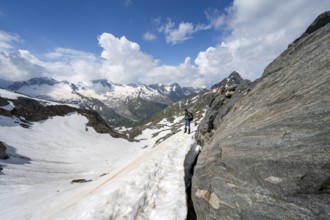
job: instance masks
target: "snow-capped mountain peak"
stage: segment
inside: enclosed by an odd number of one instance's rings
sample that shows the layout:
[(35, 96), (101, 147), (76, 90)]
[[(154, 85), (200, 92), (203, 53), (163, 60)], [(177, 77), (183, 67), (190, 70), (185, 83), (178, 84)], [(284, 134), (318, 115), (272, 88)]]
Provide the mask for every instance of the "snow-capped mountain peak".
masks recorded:
[(9, 86), (7, 87), (11, 90), (15, 91), (21, 88), (21, 87), (28, 86), (39, 85), (37, 86), (43, 85), (47, 85), (52, 86), (59, 83), (60, 82), (54, 79), (49, 77), (40, 77), (38, 78), (33, 78), (27, 81), (15, 82)]
[(106, 79), (103, 79), (99, 80), (93, 80), (92, 82), (94, 85), (99, 84), (101, 84), (103, 87), (111, 89), (112, 87), (111, 83), (107, 80)]
[(120, 121), (126, 123), (134, 121), (139, 121), (147, 118), (166, 107), (167, 105), (180, 100), (191, 94), (196, 94), (202, 90), (198, 89), (181, 87), (177, 82), (170, 85), (155, 84), (151, 85), (147, 85), (140, 83), (123, 84), (113, 83), (105, 79), (95, 80), (88, 82), (71, 83), (67, 81), (58, 81), (51, 78), (43, 77), (41, 78), (34, 78), (27, 81), (16, 82), (7, 87), (10, 90), (38, 98), (65, 103), (77, 104), (82, 107), (96, 110), (112, 124), (120, 118)]
[(228, 76), (228, 77), (224, 79), (220, 82), (212, 86), (211, 89), (217, 88), (222, 86), (227, 87), (231, 85), (236, 84), (236, 85), (242, 83), (240, 82), (244, 80), (243, 79), (238, 72), (234, 71)]

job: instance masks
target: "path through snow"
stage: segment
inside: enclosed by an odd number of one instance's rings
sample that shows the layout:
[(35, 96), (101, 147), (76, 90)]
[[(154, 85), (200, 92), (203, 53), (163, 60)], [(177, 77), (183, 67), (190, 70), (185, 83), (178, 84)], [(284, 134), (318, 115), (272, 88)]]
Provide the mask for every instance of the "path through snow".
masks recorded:
[(92, 219), (101, 219), (105, 218), (116, 219), (162, 219), (167, 220), (182, 219), (186, 219), (186, 200), (184, 180), (184, 170), (183, 163), (186, 154), (194, 142), (192, 136), (184, 135), (181, 133), (177, 133), (159, 145), (140, 156), (125, 167), (108, 176), (89, 191), (86, 191), (76, 203), (70, 204), (51, 217), (61, 219), (65, 218)]
[[(113, 138), (108, 135), (98, 134), (91, 128), (85, 131), (86, 118), (77, 114), (71, 114), (64, 117), (56, 117), (40, 123), (35, 123), (28, 129), (22, 128), (4, 116), (0, 116), (0, 140), (10, 147), (11, 157), (7, 160), (0, 160), (0, 162), (4, 169), (0, 179), (0, 216), (4, 219), (163, 219), (170, 220), (186, 218), (186, 200), (184, 180), (184, 159), (191, 146), (196, 145), (192, 134), (188, 135), (181, 132), (175, 134), (163, 142), (152, 148), (150, 144), (156, 141), (150, 139), (135, 143)], [(73, 178), (91, 179), (92, 181), (79, 184), (71, 184)], [(140, 149), (148, 144), (149, 148)]]

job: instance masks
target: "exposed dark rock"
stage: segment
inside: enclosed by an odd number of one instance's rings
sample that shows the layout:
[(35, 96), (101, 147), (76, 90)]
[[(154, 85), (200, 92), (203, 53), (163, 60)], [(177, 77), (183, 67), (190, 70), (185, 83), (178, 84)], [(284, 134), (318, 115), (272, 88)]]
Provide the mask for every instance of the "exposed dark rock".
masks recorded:
[(107, 88), (112, 89), (112, 85), (111, 84), (108, 80), (104, 79), (100, 79), (102, 80), (95, 80), (91, 81), (94, 83), (92, 84), (98, 84), (98, 83), (102, 85), (103, 87)]
[(27, 81), (18, 82), (14, 82), (14, 83), (8, 86), (8, 89), (12, 91), (16, 91), (17, 90), (23, 86), (28, 85), (43, 85), (43, 84), (51, 86), (59, 83), (58, 81), (52, 78), (46, 77), (42, 77), (38, 78), (33, 78)]
[(217, 128), (222, 119), (232, 107), (241, 97), (246, 95), (249, 91), (251, 87), (251, 82), (247, 80), (242, 80), (239, 85), (228, 87), (232, 90), (230, 92), (222, 86), (218, 88), (218, 91), (214, 94), (212, 99), (210, 103), (210, 107), (202, 121), (199, 128), (197, 135), (197, 139), (200, 144), (204, 143), (205, 139), (207, 139), (212, 135), (211, 131)]
[(9, 102), (5, 99), (0, 96), (0, 106), (5, 106), (9, 104)]
[(238, 72), (235, 71), (231, 73), (228, 77), (224, 79), (220, 82), (212, 86), (211, 89), (215, 89), (221, 87), (221, 86), (225, 87), (226, 85), (230, 86), (231, 85), (235, 85), (240, 84), (243, 79)]
[(97, 112), (91, 110), (85, 109), (80, 109), (76, 108), (66, 105), (44, 105), (40, 102), (36, 100), (28, 98), (23, 97), (19, 97), (16, 99), (11, 101), (15, 104), (15, 108), (9, 112), (0, 108), (0, 114), (8, 117), (15, 116), (20, 119), (21, 123), (20, 125), (26, 128), (30, 127), (29, 126), (30, 122), (42, 121), (54, 116), (63, 116), (69, 113), (73, 112), (77, 112), (82, 115), (87, 116), (88, 120), (87, 126), (93, 127), (97, 133), (109, 133), (111, 136), (116, 137), (126, 138), (126, 136), (122, 134), (115, 132), (104, 120)]
[(13, 100), (15, 107), (11, 112), (13, 116), (19, 117), (23, 117), (26, 119), (25, 120), (33, 122), (34, 121), (39, 121), (48, 119), (48, 117), (57, 116), (62, 116), (66, 115), (66, 114), (74, 111), (74, 108), (71, 107), (66, 105), (46, 106), (41, 104), (40, 102), (33, 99), (21, 97), (20, 97), (16, 99), (18, 100)]
[(128, 138), (124, 135), (114, 131), (103, 119), (97, 112), (89, 110), (83, 109), (79, 109), (78, 112), (79, 113), (87, 117), (89, 121), (88, 120), (87, 126), (93, 127), (97, 133), (109, 133), (112, 137), (119, 138), (123, 138), (127, 139)]
[(304, 33), (291, 44), (288, 46), (291, 46), (298, 42), (299, 40), (316, 31), (329, 23), (330, 23), (330, 11), (326, 11), (317, 17), (314, 22), (310, 25)]
[(186, 189), (187, 201), (188, 211), (187, 216), (187, 220), (193, 220), (197, 219), (192, 200), (191, 195), (191, 189), (192, 183), (191, 185), (192, 177), (194, 172), (194, 168), (196, 164), (198, 155), (199, 153), (200, 152), (196, 151), (196, 146), (192, 146), (185, 158), (184, 165), (184, 170), (185, 174), (184, 178)]
[(0, 115), (6, 116), (7, 117), (11, 117), (11, 113), (8, 111), (1, 108), (0, 109)]
[(0, 159), (5, 159), (7, 157), (6, 152), (6, 147), (0, 140)]
[(104, 173), (99, 176), (100, 177), (107, 175), (107, 173)]
[[(31, 158), (18, 154), (16, 149), (8, 144), (3, 143), (1, 144), (5, 145), (6, 150), (5, 153), (5, 157), (2, 159), (6, 159), (6, 164), (12, 164), (21, 165), (30, 164), (31, 160)], [(3, 165), (3, 168), (7, 167), (5, 166), (7, 165)]]
[(75, 179), (70, 182), (72, 183), (83, 183), (90, 182), (93, 180), (79, 179)]
[(220, 90), (215, 97), (210, 108), (200, 126), (197, 137), (199, 142), (203, 147), (196, 164), (192, 183), (192, 197), (197, 219), (330, 219), (330, 213), (330, 116), (330, 59), (330, 23), (323, 24), (324, 18), (321, 23), (313, 23), (314, 28), (285, 51), (266, 68), (262, 77), (254, 83), (252, 87), (245, 85), (243, 89), (237, 88), (231, 98), (226, 98)]

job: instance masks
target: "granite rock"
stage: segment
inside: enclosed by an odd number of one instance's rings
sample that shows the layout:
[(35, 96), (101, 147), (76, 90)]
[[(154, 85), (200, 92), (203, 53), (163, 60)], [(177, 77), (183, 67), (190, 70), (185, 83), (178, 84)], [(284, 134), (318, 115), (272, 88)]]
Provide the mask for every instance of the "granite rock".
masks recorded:
[(231, 98), (226, 98), (220, 91), (216, 96), (199, 128), (197, 140), (203, 147), (199, 155), (192, 180), (191, 194), (197, 219), (330, 219), (330, 89), (330, 23), (326, 22), (329, 11), (322, 15), (321, 23), (313, 22), (313, 31), (304, 33), (302, 37), (298, 39), (266, 68), (261, 78), (241, 91), (238, 97), (237, 88)]

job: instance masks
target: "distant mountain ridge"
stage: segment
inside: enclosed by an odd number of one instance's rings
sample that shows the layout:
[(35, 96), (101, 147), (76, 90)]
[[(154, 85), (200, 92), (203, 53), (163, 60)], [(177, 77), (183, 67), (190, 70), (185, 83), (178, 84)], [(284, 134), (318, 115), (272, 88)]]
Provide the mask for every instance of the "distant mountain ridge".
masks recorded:
[(190, 95), (197, 94), (202, 90), (201, 88), (181, 87), (177, 82), (170, 85), (155, 84), (151, 85), (139, 84), (117, 84), (104, 79), (94, 80), (89, 82), (73, 83), (66, 81), (60, 81), (47, 77), (41, 77), (32, 79), (25, 81), (15, 82), (7, 87), (8, 90), (17, 92), (28, 95), (32, 97), (65, 103), (75, 104), (81, 107), (95, 110), (101, 114), (110, 124), (114, 126), (129, 125), (138, 122), (147, 118), (158, 111), (163, 109), (170, 104), (178, 101)]

